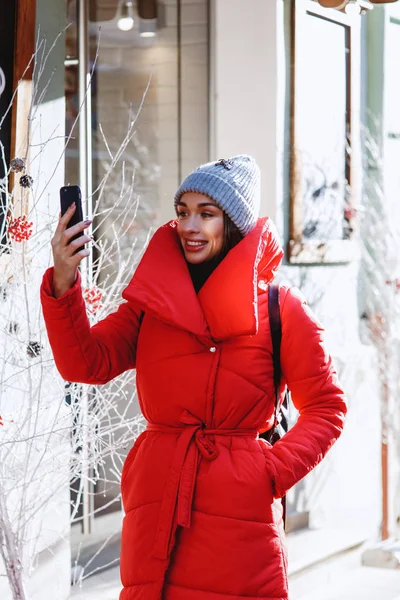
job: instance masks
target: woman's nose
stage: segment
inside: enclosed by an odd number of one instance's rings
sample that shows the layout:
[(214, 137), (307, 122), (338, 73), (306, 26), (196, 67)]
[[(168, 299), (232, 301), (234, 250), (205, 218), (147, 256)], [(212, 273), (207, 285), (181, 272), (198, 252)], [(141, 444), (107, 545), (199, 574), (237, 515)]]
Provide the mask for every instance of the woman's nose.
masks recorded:
[(184, 226), (186, 232), (198, 232), (199, 230), (199, 221), (196, 215), (192, 215), (185, 219)]

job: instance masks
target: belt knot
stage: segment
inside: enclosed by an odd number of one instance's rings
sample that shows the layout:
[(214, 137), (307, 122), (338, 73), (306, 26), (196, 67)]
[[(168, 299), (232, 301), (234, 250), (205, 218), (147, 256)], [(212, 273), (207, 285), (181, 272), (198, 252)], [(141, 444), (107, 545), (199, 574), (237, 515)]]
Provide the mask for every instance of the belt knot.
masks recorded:
[(210, 461), (215, 460), (219, 456), (219, 452), (214, 442), (211, 441), (207, 436), (204, 429), (198, 429), (195, 434), (195, 441), (198, 448), (201, 454), (206, 460)]

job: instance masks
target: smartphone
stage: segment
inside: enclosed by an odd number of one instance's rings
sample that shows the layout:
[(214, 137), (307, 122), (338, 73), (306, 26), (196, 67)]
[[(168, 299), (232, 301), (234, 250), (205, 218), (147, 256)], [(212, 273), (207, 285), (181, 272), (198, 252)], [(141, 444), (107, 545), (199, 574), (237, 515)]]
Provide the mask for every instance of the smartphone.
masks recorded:
[[(68, 228), (84, 220), (83, 219), (82, 200), (82, 195), (80, 187), (77, 185), (70, 186), (65, 186), (60, 189), (60, 195), (61, 213), (63, 216), (71, 204), (76, 203), (76, 209), (69, 222), (67, 228)], [(84, 234), (84, 232), (81, 232), (71, 238), (70, 242), (76, 239)], [(75, 254), (84, 248), (84, 245), (76, 250)]]

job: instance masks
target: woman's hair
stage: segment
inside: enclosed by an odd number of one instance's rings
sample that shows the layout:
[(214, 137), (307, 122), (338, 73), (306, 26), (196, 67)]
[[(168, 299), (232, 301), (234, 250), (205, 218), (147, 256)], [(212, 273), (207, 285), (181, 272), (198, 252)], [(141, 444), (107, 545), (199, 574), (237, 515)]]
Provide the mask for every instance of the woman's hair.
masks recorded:
[(224, 241), (222, 251), (222, 253), (226, 255), (228, 252), (242, 240), (244, 236), (233, 222), (225, 212), (223, 213), (224, 221)]

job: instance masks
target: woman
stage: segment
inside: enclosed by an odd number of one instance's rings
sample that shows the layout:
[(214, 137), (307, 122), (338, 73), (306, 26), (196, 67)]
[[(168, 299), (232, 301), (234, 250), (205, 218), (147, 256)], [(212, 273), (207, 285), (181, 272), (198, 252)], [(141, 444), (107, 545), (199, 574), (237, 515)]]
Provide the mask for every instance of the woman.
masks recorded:
[(45, 273), (41, 293), (44, 315), (57, 367), (65, 380), (93, 384), (104, 384), (128, 369), (136, 368), (139, 403), (149, 426), (136, 441), (125, 462), (121, 482), (125, 516), (122, 535), (121, 572), (123, 587), (120, 600), (237, 600), (241, 598), (279, 600), (288, 599), (287, 564), (283, 535), (281, 497), (319, 462), (341, 433), (346, 407), (332, 362), (324, 347), (321, 330), (298, 291), (282, 286), (280, 291), (282, 330), (281, 360), (283, 374), (300, 415), (296, 425), (273, 447), (258, 437), (258, 432), (272, 427), (274, 418), (273, 364), (266, 289), (280, 263), (283, 254), (270, 219), (258, 217), (260, 191), (259, 168), (250, 156), (239, 156), (201, 166), (184, 180), (174, 197), (178, 219), (163, 226), (154, 235), (128, 287), (123, 292), (124, 303), (119, 310), (91, 328), (86, 317), (77, 265), (88, 252), (73, 253), (89, 236), (68, 243), (73, 235), (89, 226), (85, 222), (65, 230), (73, 209), (60, 220), (52, 242), (55, 267)]

